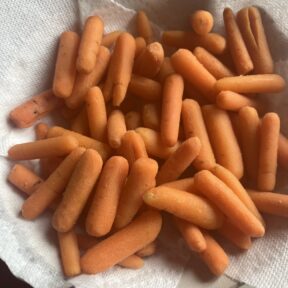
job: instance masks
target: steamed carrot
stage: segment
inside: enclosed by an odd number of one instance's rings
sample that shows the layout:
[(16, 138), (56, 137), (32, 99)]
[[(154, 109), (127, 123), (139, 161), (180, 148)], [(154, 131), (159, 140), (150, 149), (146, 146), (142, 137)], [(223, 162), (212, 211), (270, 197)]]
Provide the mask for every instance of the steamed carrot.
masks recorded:
[(147, 44), (151, 44), (149, 43), (153, 42), (153, 31), (149, 20), (146, 14), (143, 10), (141, 10), (137, 12), (136, 19), (136, 25), (139, 36), (143, 37), (147, 43)]
[[(280, 133), (279, 135), (278, 150), (278, 163), (282, 168), (287, 169), (288, 169), (288, 140), (284, 135)], [(144, 122), (144, 117), (143, 120)]]
[(142, 37), (136, 37), (135, 40), (135, 46), (136, 44), (135, 51), (135, 59), (144, 51), (147, 45), (145, 44), (147, 44), (144, 38)]
[(128, 130), (134, 130), (139, 127), (140, 127), (142, 123), (141, 114), (139, 112), (135, 111), (131, 111), (125, 114), (125, 121), (127, 129)]
[(85, 150), (84, 148), (77, 148), (69, 154), (57, 168), (48, 178), (48, 179), (41, 184), (30, 197), (26, 200), (22, 206), (22, 215), (25, 219), (29, 219), (31, 220), (36, 218), (48, 208), (61, 194), (64, 190), (75, 167), (78, 161)]
[(130, 172), (128, 176), (127, 181), (121, 194), (114, 224), (115, 229), (120, 229), (130, 223), (140, 208), (143, 203), (142, 197), (145, 192), (151, 188), (155, 187), (156, 183), (155, 177), (158, 171), (158, 165), (156, 161), (149, 158), (139, 158), (134, 162), (130, 168)]
[(214, 20), (212, 15), (210, 12), (203, 10), (196, 10), (190, 17), (190, 23), (193, 30), (199, 35), (204, 35), (209, 33), (212, 29), (214, 24)]
[(70, 230), (76, 223), (96, 182), (101, 171), (103, 162), (99, 154), (95, 150), (91, 149), (87, 149), (83, 154), (80, 159), (75, 168), (72, 174), (69, 182), (63, 194), (62, 199), (53, 216), (52, 220), (52, 224), (55, 230), (62, 232), (66, 232)]
[(115, 218), (117, 208), (121, 191), (122, 191), (128, 172), (129, 165), (126, 159), (120, 156), (114, 156), (107, 160), (104, 166), (100, 177), (95, 190), (95, 194), (89, 209), (88, 215), (86, 219), (86, 230), (88, 234), (99, 237), (106, 235), (110, 231)]
[(102, 40), (104, 25), (101, 19), (97, 16), (90, 16), (86, 21), (84, 27), (79, 48), (77, 62), (77, 71), (84, 73), (90, 73), (94, 68), (96, 64), (98, 51)]
[(180, 144), (179, 148), (167, 159), (161, 167), (156, 177), (157, 185), (160, 185), (167, 182), (170, 182), (179, 178), (181, 174), (185, 171), (185, 169), (189, 167), (194, 160), (199, 154), (201, 147), (201, 143), (198, 137), (191, 137), (186, 140)]
[(101, 43), (101, 45), (106, 47), (109, 48), (115, 43), (117, 39), (123, 32), (124, 31), (115, 31), (108, 33), (104, 35), (103, 35)]
[(159, 186), (149, 190), (144, 194), (143, 198), (145, 203), (157, 209), (166, 211), (176, 216), (177, 217), (192, 223), (200, 227), (207, 229), (216, 229), (221, 227), (223, 219), (222, 213), (214, 206), (204, 198), (190, 193), (173, 188), (163, 186)]
[(8, 155), (11, 160), (27, 160), (57, 156), (64, 156), (68, 154), (76, 148), (77, 148), (79, 144), (78, 140), (71, 136), (60, 136), (53, 138), (45, 139), (21, 144), (17, 144), (11, 147), (8, 152)]
[(78, 34), (74, 32), (70, 31), (66, 31), (61, 34), (56, 63), (54, 76), (53, 83), (53, 92), (55, 96), (62, 98), (66, 98), (70, 96), (72, 92), (76, 76), (76, 61), (80, 38)]
[(62, 105), (62, 101), (57, 97), (53, 96), (52, 90), (47, 90), (33, 97), (17, 107), (12, 110), (9, 114), (9, 118), (17, 127), (21, 128), (25, 128), (30, 126), (39, 119), (40, 119), (50, 112), (58, 108)]
[(90, 134), (89, 124), (87, 115), (87, 111), (86, 107), (82, 107), (82, 108), (78, 114), (75, 118), (71, 120), (70, 129), (73, 131), (86, 136), (89, 136)]
[(150, 243), (143, 248), (136, 252), (137, 256), (142, 257), (147, 257), (152, 255), (155, 254), (156, 250), (156, 242), (154, 241)]
[(198, 190), (211, 201), (224, 213), (231, 223), (243, 232), (248, 235), (252, 237), (261, 237), (265, 234), (265, 229), (261, 222), (254, 215), (233, 192), (227, 185), (207, 170), (203, 170), (194, 175), (196, 189)]
[(162, 222), (161, 214), (156, 211), (145, 211), (127, 226), (88, 250), (82, 257), (80, 261), (82, 272), (89, 274), (95, 274), (106, 270), (118, 263), (147, 245), (148, 244), (155, 240), (159, 233), (161, 228)]
[(154, 129), (152, 130), (160, 131), (160, 123), (161, 119), (160, 110), (157, 104), (152, 103), (150, 104), (145, 104), (142, 109), (142, 118), (143, 126), (147, 128)]

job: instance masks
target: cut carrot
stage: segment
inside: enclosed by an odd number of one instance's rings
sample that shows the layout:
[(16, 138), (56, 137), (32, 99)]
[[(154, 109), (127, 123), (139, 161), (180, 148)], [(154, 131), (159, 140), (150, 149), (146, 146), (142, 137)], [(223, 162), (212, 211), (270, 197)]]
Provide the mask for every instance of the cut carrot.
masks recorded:
[(137, 12), (136, 19), (136, 25), (138, 34), (145, 39), (145, 40), (149, 45), (152, 41), (153, 43), (153, 31), (149, 20), (146, 14), (143, 10), (141, 10)]
[(209, 33), (212, 29), (214, 24), (214, 20), (212, 15), (210, 12), (203, 10), (196, 10), (190, 17), (190, 23), (193, 30), (199, 35), (204, 35)]

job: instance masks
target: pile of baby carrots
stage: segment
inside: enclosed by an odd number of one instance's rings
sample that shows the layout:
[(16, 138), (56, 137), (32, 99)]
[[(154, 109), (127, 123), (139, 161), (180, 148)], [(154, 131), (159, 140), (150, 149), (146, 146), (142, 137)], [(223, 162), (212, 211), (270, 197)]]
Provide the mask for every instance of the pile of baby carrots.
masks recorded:
[[(48, 210), (52, 211), (52, 225), (58, 234), (59, 246), (64, 273), (69, 277), (84, 273), (92, 274), (104, 271), (115, 265), (137, 269), (143, 266), (143, 258), (156, 252), (156, 239), (161, 229), (162, 221), (161, 210), (173, 215), (171, 224), (175, 225), (190, 249), (197, 253), (214, 275), (221, 275), (228, 266), (228, 256), (214, 237), (219, 235), (243, 250), (251, 248), (253, 238), (264, 237), (265, 224), (260, 212), (288, 217), (288, 196), (274, 191), (278, 163), (281, 169), (288, 169), (288, 140), (280, 132), (280, 121), (277, 113), (265, 112), (261, 94), (282, 92), (286, 84), (281, 76), (274, 73), (274, 66), (259, 10), (254, 7), (245, 7), (235, 15), (230, 8), (224, 10), (225, 37), (213, 32), (213, 17), (208, 11), (198, 10), (190, 16), (191, 31), (163, 31), (161, 42), (156, 42), (149, 20), (143, 10), (136, 14), (137, 38), (122, 30), (103, 35), (104, 24), (98, 16), (92, 16), (87, 19), (81, 36), (71, 31), (64, 32), (60, 38), (52, 88), (37, 95), (11, 111), (9, 118), (19, 128), (29, 127), (35, 123), (36, 141), (12, 146), (8, 153), (11, 160), (23, 160), (40, 159), (40, 175), (36, 174), (21, 164), (14, 164), (7, 179), (28, 196), (22, 207), (21, 214), (24, 219), (34, 220)], [(37, 120), (56, 110), (67, 121), (67, 127), (49, 126)], [(176, 48), (170, 54), (166, 52), (168, 46)]]

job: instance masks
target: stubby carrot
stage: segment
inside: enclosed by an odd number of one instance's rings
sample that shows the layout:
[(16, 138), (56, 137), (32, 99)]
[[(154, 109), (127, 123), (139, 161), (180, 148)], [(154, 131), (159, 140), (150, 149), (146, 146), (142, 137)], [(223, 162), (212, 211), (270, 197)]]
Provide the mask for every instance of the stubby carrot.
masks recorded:
[(286, 194), (282, 194), (275, 192), (261, 192), (252, 190), (248, 190), (250, 196), (254, 202), (256, 206), (261, 212), (269, 214), (274, 215), (285, 217), (288, 217), (288, 197)]
[(90, 207), (86, 220), (86, 231), (91, 235), (98, 237), (104, 236), (110, 231), (115, 218), (117, 208), (121, 191), (122, 191), (128, 172), (129, 165), (126, 159), (120, 156), (114, 156), (107, 160), (104, 166), (100, 177), (95, 190), (95, 194)]
[(278, 150), (278, 163), (282, 168), (287, 169), (288, 169), (288, 140), (284, 135), (280, 133), (279, 135)]
[(48, 138), (55, 137), (63, 135), (71, 136), (78, 140), (79, 144), (79, 146), (89, 149), (89, 148), (94, 149), (100, 154), (104, 161), (105, 160), (111, 155), (111, 148), (106, 144), (89, 137), (80, 134), (64, 128), (58, 126), (54, 126), (50, 128), (49, 129), (48, 134)]
[(64, 233), (57, 232), (60, 249), (61, 258), (63, 269), (65, 276), (70, 277), (76, 276), (77, 275), (81, 273), (80, 260), (80, 252), (78, 246), (76, 233), (72, 230)]
[(146, 42), (144, 38), (142, 37), (136, 37), (135, 40), (135, 46), (136, 44), (135, 53), (135, 59), (145, 50), (147, 42), (146, 44)]
[(85, 150), (84, 148), (76, 148), (71, 154), (67, 156), (54, 172), (50, 175), (46, 181), (42, 183), (28, 199), (23, 203), (22, 208), (22, 215), (25, 219), (29, 219), (31, 220), (36, 218), (48, 208), (61, 194), (64, 190), (75, 167), (78, 161)]
[(142, 197), (145, 192), (149, 189), (155, 187), (156, 183), (156, 175), (158, 171), (158, 165), (156, 161), (152, 159), (148, 158), (138, 158), (132, 165), (128, 176), (127, 181), (121, 194), (116, 216), (114, 223), (114, 228), (119, 229), (125, 226), (130, 223), (140, 208), (143, 203)]
[(87, 114), (87, 110), (85, 106), (84, 105), (78, 114), (75, 118), (71, 120), (70, 129), (73, 131), (86, 136), (89, 136), (90, 134), (89, 124)]
[(182, 121), (186, 139), (190, 137), (195, 137), (195, 136), (199, 138), (201, 143), (201, 147), (199, 155), (197, 156), (193, 163), (194, 167), (199, 170), (204, 169), (209, 169), (214, 166), (216, 162), (215, 159), (207, 132), (202, 113), (200, 106), (197, 101), (190, 99), (185, 99), (182, 103), (182, 112), (181, 110), (182, 117)]
[(190, 23), (193, 30), (199, 35), (204, 35), (209, 33), (212, 29), (214, 24), (214, 20), (212, 15), (209, 11), (203, 10), (196, 10), (190, 17)]
[(38, 140), (44, 139), (46, 138), (48, 133), (49, 127), (46, 123), (38, 123), (35, 127), (35, 132), (37, 141)]
[(137, 58), (134, 65), (134, 70), (135, 74), (141, 75), (145, 77), (152, 78), (159, 72), (162, 64), (164, 60), (164, 51), (162, 45), (158, 42), (154, 42), (150, 44), (149, 44)]
[(228, 45), (234, 64), (239, 75), (244, 75), (248, 73), (253, 70), (254, 66), (249, 54), (238, 26), (233, 12), (230, 8), (225, 8), (223, 14), (224, 21)]
[(27, 160), (43, 158), (51, 157), (56, 156), (64, 156), (68, 154), (76, 148), (77, 148), (79, 144), (78, 140), (71, 136), (60, 136), (53, 138), (45, 139), (21, 144), (17, 144), (11, 147), (8, 152), (8, 155), (11, 160)]
[(85, 97), (85, 105), (87, 112), (89, 126), (90, 132), (91, 137), (97, 140), (104, 142), (106, 138), (107, 120), (107, 116), (105, 102), (103, 95), (99, 87), (96, 86), (89, 89)]
[(81, 267), (83, 272), (89, 274), (95, 274), (106, 270), (138, 251), (156, 239), (160, 231), (162, 223), (162, 218), (160, 213), (156, 211), (145, 211), (127, 226), (101, 242), (87, 251), (82, 257), (80, 261)]
[(33, 97), (19, 106), (13, 109), (9, 114), (9, 118), (17, 127), (21, 128), (25, 128), (30, 126), (39, 119), (43, 117), (48, 113), (58, 108), (62, 105), (62, 101), (57, 97), (55, 97), (51, 90), (47, 90)]
[(25, 194), (30, 195), (36, 190), (43, 181), (41, 178), (32, 171), (26, 167), (20, 164), (15, 164), (11, 169), (7, 178), (9, 182), (19, 189), (20, 190), (24, 192)]
[(144, 265), (144, 260), (140, 257), (137, 255), (134, 254), (126, 258), (117, 264), (118, 265), (125, 268), (135, 269), (139, 269), (143, 267)]
[(171, 61), (172, 65), (176, 72), (183, 76), (183, 78), (194, 86), (211, 102), (213, 102), (215, 97), (214, 94), (214, 86), (216, 82), (215, 78), (197, 59), (192, 52), (186, 49), (180, 49), (171, 56)]
[(225, 271), (229, 264), (229, 259), (227, 255), (221, 246), (206, 232), (205, 231), (204, 236), (207, 247), (203, 252), (199, 254), (201, 258), (208, 267), (211, 272), (216, 276), (218, 276), (222, 275)]
[(102, 38), (101, 45), (106, 47), (109, 48), (115, 43), (117, 39), (123, 32), (124, 31), (114, 31), (109, 33), (108, 33), (103, 36)]
[(138, 159), (143, 157), (146, 158), (148, 157), (147, 150), (146, 152), (145, 144), (143, 140), (139, 134), (134, 131), (127, 131), (123, 136), (121, 140), (121, 146), (119, 150), (120, 154), (125, 158), (127, 159), (130, 167), (131, 167), (134, 162)]
[(157, 175), (156, 180), (158, 185), (178, 179), (180, 176), (189, 166), (199, 154), (201, 147), (201, 143), (198, 137), (191, 137), (186, 140), (180, 144), (179, 148), (167, 159), (161, 167)]
[(275, 113), (266, 113), (262, 119), (260, 127), (259, 157), (259, 159), (257, 187), (259, 190), (270, 191), (274, 189), (276, 181), (277, 159), (277, 153), (279, 140), (280, 126), (280, 121), (279, 116)]
[(132, 75), (131, 80), (128, 87), (128, 92), (129, 92), (138, 97), (144, 100), (149, 101), (156, 101), (161, 99), (162, 95), (162, 88), (160, 83), (154, 80), (144, 77), (136, 75)]
[(206, 241), (201, 231), (198, 227), (193, 224), (181, 219), (174, 217), (174, 222), (179, 231), (184, 239), (188, 247), (193, 251), (198, 252), (202, 252), (207, 248)]
[(160, 131), (160, 125), (161, 119), (160, 110), (157, 104), (152, 103), (150, 104), (145, 104), (142, 109), (142, 118), (143, 126), (147, 128), (154, 129), (152, 130)]
[(233, 192), (227, 185), (209, 171), (207, 170), (203, 170), (194, 175), (196, 189), (198, 190), (211, 201), (226, 215), (230, 222), (243, 232), (248, 235), (252, 237), (261, 237), (265, 234), (265, 229), (261, 222), (258, 219), (243, 203)]
[(62, 98), (66, 98), (70, 96), (72, 92), (76, 76), (76, 61), (80, 38), (78, 34), (74, 32), (70, 31), (66, 31), (61, 34), (56, 63), (54, 76), (53, 83), (53, 92), (55, 96)]
[(165, 57), (159, 71), (155, 77), (155, 79), (161, 83), (163, 83), (165, 81), (166, 77), (170, 75), (175, 73), (175, 70), (173, 68), (169, 57)]
[(69, 182), (64, 192), (62, 199), (53, 216), (52, 224), (55, 229), (60, 232), (66, 232), (70, 230), (75, 224), (78, 219), (95, 184), (101, 171), (103, 162), (99, 154), (95, 150), (91, 149), (87, 149), (83, 154), (80, 159), (75, 168), (72, 174)]
[(216, 107), (212, 105), (204, 105), (202, 109), (203, 114), (209, 137), (212, 145), (215, 157), (218, 163), (223, 166), (229, 170), (239, 179), (243, 176), (243, 162), (240, 148), (234, 132), (232, 126), (231, 121), (227, 112)]
[(183, 191), (173, 188), (163, 186), (159, 186), (149, 190), (144, 194), (143, 198), (145, 203), (152, 207), (169, 212), (177, 217), (192, 223), (200, 227), (207, 229), (216, 229), (221, 227), (223, 219), (222, 213), (212, 204), (205, 199), (199, 196)]
[(178, 138), (180, 121), (182, 101), (183, 94), (184, 88), (184, 83), (183, 79), (180, 75), (176, 74), (172, 74), (166, 78), (163, 86), (162, 101), (161, 122), (161, 126), (160, 130), (162, 143), (165, 145), (170, 147), (176, 145)]
[(127, 129), (128, 130), (135, 130), (137, 128), (143, 126), (141, 125), (142, 123), (141, 114), (139, 112), (135, 111), (131, 111), (125, 114), (125, 121)]
[(169, 147), (165, 145), (162, 143), (160, 133), (159, 133), (154, 130), (148, 128), (140, 127), (135, 130), (142, 138), (145, 144), (146, 149), (148, 154), (162, 159), (166, 159), (175, 151), (176, 151), (180, 144), (177, 142), (173, 147)]
[(143, 257), (147, 257), (153, 255), (156, 251), (156, 246), (157, 246), (155, 241), (152, 242), (143, 248), (139, 250), (136, 254), (138, 255), (136, 256)]
[(143, 37), (147, 43), (147, 44), (151, 44), (149, 43), (153, 42), (153, 31), (149, 20), (146, 14), (143, 10), (141, 10), (137, 12), (136, 19), (136, 25), (139, 36)]
[(110, 146), (111, 147), (115, 149), (119, 148), (121, 145), (121, 140), (123, 136), (126, 132), (127, 130), (125, 120), (125, 118), (121, 110), (113, 110), (110, 114), (108, 118), (107, 125), (107, 139)]
[(86, 20), (81, 39), (78, 53), (77, 64), (77, 71), (84, 73), (90, 73), (94, 68), (96, 64), (98, 51), (102, 40), (104, 25), (101, 19), (97, 16), (91, 16)]
[(185, 178), (178, 180), (170, 182), (169, 182), (162, 184), (164, 186), (177, 189), (178, 190), (180, 190), (188, 192), (195, 194), (199, 194), (195, 188), (194, 183), (194, 178), (192, 177), (188, 177), (190, 178)]
[(99, 84), (105, 74), (106, 70), (107, 70), (110, 59), (110, 52), (106, 47), (100, 46), (97, 56), (96, 64), (93, 70), (89, 73), (80, 73), (78, 72), (73, 89), (71, 96), (64, 101), (69, 108), (74, 109), (79, 108), (84, 101), (84, 98), (89, 89), (94, 86)]
[(196, 47), (193, 51), (194, 54), (200, 63), (218, 80), (224, 77), (234, 76), (234, 73), (219, 60), (213, 55), (202, 47)]

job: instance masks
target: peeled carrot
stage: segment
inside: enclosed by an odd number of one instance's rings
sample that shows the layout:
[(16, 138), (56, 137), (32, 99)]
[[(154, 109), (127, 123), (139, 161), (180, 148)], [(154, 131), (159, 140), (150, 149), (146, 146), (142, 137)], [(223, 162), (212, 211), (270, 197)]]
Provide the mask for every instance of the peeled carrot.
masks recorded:
[(136, 19), (136, 25), (138, 34), (145, 39), (145, 40), (149, 45), (152, 41), (153, 43), (153, 31), (149, 20), (146, 14), (143, 10), (141, 10), (137, 12)]
[(97, 244), (99, 243), (99, 239), (96, 239), (98, 238), (86, 234), (78, 233), (77, 234), (77, 240), (80, 250), (87, 250), (91, 248)]
[(184, 94), (184, 98), (186, 98), (194, 100), (201, 106), (206, 105), (210, 103), (207, 98), (200, 93), (192, 84), (186, 81), (185, 80)]
[(121, 140), (123, 136), (126, 132), (127, 130), (124, 116), (121, 110), (113, 110), (110, 114), (108, 118), (107, 125), (107, 136), (108, 142), (110, 146), (111, 147), (115, 149), (119, 148), (121, 145)]
[(154, 241), (152, 242), (143, 248), (139, 250), (136, 254), (138, 255), (136, 256), (143, 257), (147, 257), (152, 255), (155, 254), (156, 250), (156, 242)]
[(288, 140), (284, 135), (280, 133), (279, 135), (278, 152), (278, 163), (282, 168), (287, 169), (288, 169)]
[(11, 160), (27, 160), (57, 156), (64, 156), (68, 154), (76, 148), (77, 148), (79, 144), (78, 140), (71, 136), (60, 136), (53, 138), (45, 139), (21, 144), (17, 144), (11, 147), (8, 152), (8, 155)]
[(188, 177), (190, 178), (185, 178), (178, 180), (170, 182), (168, 182), (161, 185), (164, 186), (177, 189), (178, 190), (180, 190), (188, 192), (195, 194), (199, 194), (196, 190), (194, 184), (194, 178), (192, 177)]
[(144, 247), (148, 244), (155, 240), (159, 233), (161, 228), (162, 222), (161, 214), (156, 211), (145, 211), (127, 226), (99, 243), (85, 253), (80, 260), (81, 268), (84, 273), (91, 274), (99, 273), (108, 269)]
[(212, 145), (215, 157), (218, 163), (223, 166), (229, 170), (239, 179), (243, 176), (243, 162), (241, 153), (240, 148), (238, 143), (228, 114), (226, 111), (219, 109), (212, 105), (204, 105), (202, 109), (203, 114), (209, 137)]
[(145, 104), (142, 109), (142, 116), (143, 126), (147, 128), (154, 129), (152, 130), (160, 131), (160, 120), (161, 122), (160, 110), (157, 104), (152, 103), (150, 104)]
[(48, 133), (49, 127), (46, 123), (38, 123), (35, 127), (36, 139), (39, 140), (44, 139), (46, 138)]
[(157, 175), (156, 180), (158, 185), (178, 179), (185, 169), (189, 167), (195, 158), (199, 154), (201, 147), (201, 143), (198, 137), (191, 137), (186, 140), (180, 144), (179, 148), (167, 159), (161, 167)]
[(214, 20), (212, 15), (210, 12), (203, 10), (196, 10), (190, 17), (190, 23), (193, 30), (199, 35), (204, 35), (209, 33), (212, 29), (214, 24)]
[(99, 154), (95, 150), (91, 149), (87, 149), (83, 154), (80, 159), (75, 168), (72, 174), (69, 182), (64, 192), (62, 199), (53, 216), (52, 224), (55, 229), (60, 232), (66, 232), (70, 230), (75, 224), (78, 219), (95, 184), (101, 171), (103, 162)]
[(174, 217), (174, 222), (176, 226), (180, 232), (186, 243), (191, 250), (199, 253), (203, 251), (207, 248), (206, 241), (201, 231), (198, 227), (193, 224), (181, 219)]
[(142, 258), (134, 254), (129, 256), (117, 264), (119, 265), (119, 266), (132, 269), (139, 269), (143, 267), (144, 266), (144, 262)]
[(196, 189), (198, 190), (211, 201), (226, 215), (230, 222), (243, 232), (248, 235), (252, 237), (261, 237), (265, 234), (265, 229), (261, 222), (254, 215), (233, 192), (227, 185), (207, 170), (203, 170), (194, 175)]
[[(123, 32), (124, 31), (114, 31), (109, 33), (108, 33), (103, 36), (101, 43), (101, 45), (106, 47), (109, 48), (115, 43), (117, 39)], [(99, 52), (98, 53), (99, 55)]]
[(60, 114), (63, 118), (65, 120), (69, 122), (78, 115), (81, 109), (71, 109), (66, 106), (63, 106), (60, 110)]
[(209, 202), (205, 199), (199, 196), (183, 191), (173, 188), (163, 186), (159, 186), (149, 190), (144, 194), (143, 198), (145, 203), (152, 207), (169, 212), (177, 217), (192, 223), (200, 227), (207, 229), (217, 229), (222, 225), (223, 217), (220, 211)]
[(24, 192), (25, 194), (30, 195), (39, 187), (43, 181), (41, 178), (32, 171), (26, 167), (20, 164), (15, 164), (11, 169), (8, 176), (8, 181), (18, 188), (20, 190)]
[(95, 190), (95, 194), (89, 209), (88, 215), (86, 219), (86, 231), (91, 235), (99, 237), (105, 235), (110, 231), (115, 218), (117, 208), (121, 191), (122, 191), (128, 172), (129, 165), (126, 159), (120, 156), (114, 156), (107, 160), (104, 166), (100, 177)]
[(9, 114), (9, 118), (17, 127), (21, 128), (25, 128), (30, 126), (39, 119), (43, 117), (48, 113), (58, 108), (62, 105), (62, 101), (58, 98), (53, 95), (52, 90), (47, 90), (33, 97), (19, 106), (13, 109)]
[(90, 73), (94, 68), (96, 64), (98, 51), (102, 40), (104, 25), (101, 19), (97, 16), (90, 16), (86, 21), (83, 31), (79, 48), (77, 62), (77, 71), (84, 73)]
[(77, 116), (72, 120), (71, 121), (70, 129), (73, 131), (83, 135), (88, 136), (90, 135), (89, 123), (88, 122), (87, 111), (86, 107), (82, 107), (82, 108)]
[(146, 46), (146, 42), (144, 38), (142, 37), (136, 37), (135, 40), (135, 46), (136, 44), (135, 53), (135, 59), (145, 50)]
[(182, 121), (186, 139), (190, 137), (195, 137), (195, 136), (199, 138), (201, 143), (201, 147), (199, 155), (197, 156), (193, 163), (194, 167), (199, 170), (204, 169), (209, 169), (214, 166), (216, 162), (215, 159), (207, 132), (201, 110), (200, 106), (197, 101), (190, 99), (185, 99), (182, 103)]
[(165, 81), (166, 77), (170, 75), (175, 73), (175, 70), (173, 68), (169, 57), (165, 57), (159, 71), (155, 77), (158, 82), (163, 83)]
[(176, 72), (183, 76), (183, 78), (193, 85), (211, 102), (213, 102), (215, 97), (214, 94), (214, 86), (216, 82), (215, 78), (197, 59), (191, 51), (184, 49), (180, 49), (171, 56), (171, 61), (172, 65)]
[(135, 111), (131, 111), (127, 113), (126, 113), (125, 117), (125, 121), (127, 129), (128, 130), (134, 130), (142, 125), (141, 121), (142, 122), (141, 118), (141, 114), (139, 112)]
[(143, 203), (142, 197), (145, 192), (149, 189), (155, 187), (156, 183), (155, 177), (158, 171), (158, 165), (156, 161), (149, 158), (139, 158), (134, 162), (130, 168), (130, 172), (128, 176), (127, 181), (121, 194), (114, 224), (115, 229), (120, 229), (130, 223), (140, 208)]
[(26, 219), (32, 220), (36, 218), (48, 208), (61, 194), (64, 190), (75, 167), (78, 161), (85, 150), (84, 148), (77, 148), (69, 154), (57, 168), (48, 178), (48, 179), (38, 186), (34, 193), (26, 200), (22, 206), (22, 216)]
[(58, 238), (60, 249), (61, 259), (64, 272), (64, 274), (68, 277), (72, 277), (77, 275), (81, 273), (80, 260), (80, 252), (78, 246), (76, 233), (72, 230), (71, 231), (63, 233), (58, 232)]
[(66, 98), (70, 96), (72, 92), (76, 76), (76, 61), (80, 38), (78, 34), (74, 32), (70, 31), (66, 31), (61, 34), (56, 63), (53, 84), (53, 92), (55, 96), (62, 98)]

